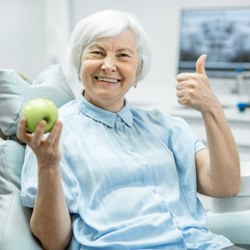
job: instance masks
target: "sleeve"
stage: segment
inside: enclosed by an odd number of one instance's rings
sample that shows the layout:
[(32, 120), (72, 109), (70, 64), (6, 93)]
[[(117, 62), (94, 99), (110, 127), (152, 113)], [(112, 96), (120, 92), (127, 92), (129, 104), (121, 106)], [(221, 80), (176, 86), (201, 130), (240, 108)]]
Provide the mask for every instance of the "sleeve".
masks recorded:
[(34, 207), (35, 199), (37, 191), (37, 164), (35, 155), (31, 149), (27, 146), (26, 148), (24, 161), (21, 176), (21, 191), (20, 195), (21, 201), (24, 206), (30, 207)]
[[(21, 201), (24, 206), (33, 208), (34, 207), (38, 186), (38, 169), (36, 157), (32, 150), (27, 146), (26, 148), (24, 161), (21, 176), (21, 190), (20, 197)], [(77, 198), (79, 191), (79, 186), (76, 178), (72, 169), (67, 151), (71, 151), (67, 148), (62, 149), (61, 158), (61, 165), (60, 163), (61, 171), (61, 177), (64, 194), (70, 213), (75, 213), (77, 210)]]
[[(205, 144), (202, 141), (194, 132), (188, 124), (183, 118), (178, 117), (174, 117), (172, 123), (172, 132), (171, 143), (176, 154), (181, 156), (177, 158), (180, 158), (187, 159), (186, 157), (187, 155), (194, 156), (199, 151), (206, 148)], [(183, 153), (184, 155), (181, 154)]]
[(182, 153), (186, 154), (185, 153), (193, 155), (202, 149), (206, 148), (206, 147), (200, 138), (193, 132), (191, 128), (186, 121), (182, 118), (169, 115), (158, 110), (153, 110), (148, 113), (148, 117), (145, 118), (150, 120), (150, 125), (152, 125), (154, 131), (165, 144), (178, 156), (182, 157)]
[(197, 193), (196, 178), (195, 156), (198, 151), (202, 149), (207, 148), (206, 147), (199, 137), (197, 137), (185, 120), (181, 118), (174, 118), (172, 130), (171, 142), (172, 148), (173, 153), (175, 158), (177, 170), (179, 175), (179, 179), (180, 185), (187, 200), (191, 202), (190, 204), (196, 204), (196, 198), (193, 194)]

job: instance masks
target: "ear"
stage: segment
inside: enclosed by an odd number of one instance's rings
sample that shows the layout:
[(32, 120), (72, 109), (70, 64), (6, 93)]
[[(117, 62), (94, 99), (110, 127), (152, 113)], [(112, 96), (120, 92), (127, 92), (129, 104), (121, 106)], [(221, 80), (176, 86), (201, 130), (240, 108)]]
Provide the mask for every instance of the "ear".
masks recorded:
[(82, 78), (81, 69), (81, 65), (80, 65), (77, 73), (78, 79), (81, 83), (82, 82)]
[(136, 77), (135, 81), (138, 82), (138, 79), (140, 79), (142, 68), (143, 63), (142, 59), (139, 59), (138, 67), (137, 68)]

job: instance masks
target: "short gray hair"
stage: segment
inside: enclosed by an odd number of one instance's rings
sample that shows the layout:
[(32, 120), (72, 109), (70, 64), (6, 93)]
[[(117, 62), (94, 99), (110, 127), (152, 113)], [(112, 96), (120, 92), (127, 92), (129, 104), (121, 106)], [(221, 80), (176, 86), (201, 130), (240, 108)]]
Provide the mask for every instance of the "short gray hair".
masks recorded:
[(81, 56), (83, 51), (87, 46), (95, 41), (100, 38), (106, 37), (110, 37), (118, 35), (126, 29), (129, 28), (133, 31), (136, 37), (137, 43), (137, 47), (140, 60), (139, 64), (138, 75), (137, 81), (138, 81), (145, 77), (149, 70), (151, 65), (151, 51), (149, 39), (147, 34), (141, 24), (137, 20), (134, 16), (129, 13), (123, 11), (113, 10), (104, 10), (91, 15), (81, 20), (76, 26), (72, 33), (69, 45), (68, 54), (68, 62), (76, 71), (79, 75), (81, 64)]

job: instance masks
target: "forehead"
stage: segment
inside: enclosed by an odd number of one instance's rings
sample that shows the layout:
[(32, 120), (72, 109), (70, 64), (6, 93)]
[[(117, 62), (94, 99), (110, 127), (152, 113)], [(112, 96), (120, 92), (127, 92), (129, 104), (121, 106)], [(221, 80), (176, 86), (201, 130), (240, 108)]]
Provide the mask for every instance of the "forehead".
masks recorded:
[(98, 46), (102, 47), (106, 49), (127, 49), (137, 51), (137, 41), (136, 37), (134, 33), (131, 29), (126, 29), (119, 34), (115, 36), (107, 37), (100, 38), (95, 41), (88, 46), (89, 48), (93, 47)]

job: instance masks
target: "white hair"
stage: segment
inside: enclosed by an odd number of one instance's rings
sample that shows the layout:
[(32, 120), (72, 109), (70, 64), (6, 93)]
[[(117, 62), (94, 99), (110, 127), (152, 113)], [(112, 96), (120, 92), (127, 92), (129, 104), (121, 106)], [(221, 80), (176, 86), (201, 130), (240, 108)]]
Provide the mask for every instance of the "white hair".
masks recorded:
[(69, 45), (68, 52), (68, 62), (79, 75), (81, 64), (81, 56), (83, 51), (87, 46), (100, 38), (107, 37), (112, 37), (118, 35), (126, 29), (129, 28), (133, 31), (136, 37), (137, 44), (137, 48), (140, 60), (139, 64), (138, 75), (137, 81), (138, 81), (145, 77), (145, 76), (149, 70), (151, 63), (151, 50), (148, 36), (142, 26), (137, 20), (134, 16), (129, 13), (121, 11), (115, 10), (104, 10), (91, 15), (81, 20), (76, 26), (72, 33)]

